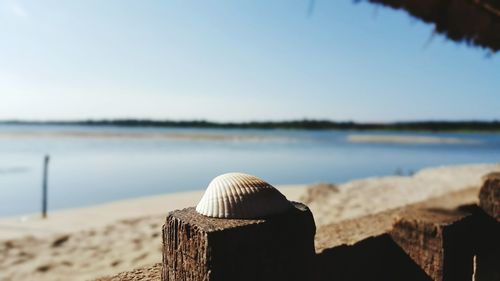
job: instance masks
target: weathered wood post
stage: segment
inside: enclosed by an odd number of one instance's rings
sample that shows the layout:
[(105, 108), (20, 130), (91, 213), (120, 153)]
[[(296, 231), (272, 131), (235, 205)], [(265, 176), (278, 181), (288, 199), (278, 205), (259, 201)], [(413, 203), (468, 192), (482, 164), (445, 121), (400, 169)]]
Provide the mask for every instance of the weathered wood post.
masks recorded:
[(476, 227), (473, 217), (471, 213), (459, 210), (435, 209), (423, 209), (419, 210), (414, 210), (406, 214), (395, 223), (390, 234), (392, 238), (427, 274), (433, 281), (470, 281), (473, 274), (473, 234)]
[(499, 222), (500, 222), (500, 172), (496, 172), (498, 173), (493, 173), (489, 174), (485, 177), (484, 182), (480, 190), (479, 197), (480, 202), (479, 203), (480, 207), (492, 218)]
[[(315, 225), (311, 212), (304, 204), (288, 202), (281, 193), (268, 184), (255, 177), (226, 174), (213, 180), (197, 208), (191, 208), (175, 211), (169, 214), (163, 227), (163, 257), (162, 280), (174, 281), (187, 280), (196, 281), (263, 280), (311, 280), (311, 268), (315, 253), (314, 246)], [(285, 202), (287, 207), (283, 209), (279, 206)], [(276, 214), (271, 211), (281, 209)]]
[(474, 261), (474, 281), (479, 281), (500, 280), (500, 173), (491, 173), (484, 178), (484, 181), (479, 193), (479, 205), (484, 212), (482, 215), (478, 215), (479, 224), (476, 235), (477, 244), (476, 255)]
[(46, 218), (47, 216), (47, 196), (48, 190), (47, 192), (48, 186), (48, 166), (50, 157), (49, 155), (45, 155), (44, 160), (43, 174), (42, 193), (42, 218)]
[(475, 205), (458, 206), (457, 208), (424, 208), (407, 211), (395, 224), (390, 232), (392, 238), (426, 273), (433, 281), (481, 281), (500, 280), (500, 173), (495, 173), (487, 176), (479, 192), (479, 207)]

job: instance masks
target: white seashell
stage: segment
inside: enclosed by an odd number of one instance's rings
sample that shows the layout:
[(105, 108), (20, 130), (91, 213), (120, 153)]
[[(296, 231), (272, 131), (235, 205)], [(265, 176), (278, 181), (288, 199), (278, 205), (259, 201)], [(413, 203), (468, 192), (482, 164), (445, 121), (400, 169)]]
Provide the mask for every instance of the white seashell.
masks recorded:
[(206, 216), (220, 218), (226, 218), (253, 219), (265, 217), (283, 212), (292, 206), (285, 196), (274, 187), (257, 177), (242, 173), (228, 173), (216, 177), (211, 181), (196, 208), (197, 212)]

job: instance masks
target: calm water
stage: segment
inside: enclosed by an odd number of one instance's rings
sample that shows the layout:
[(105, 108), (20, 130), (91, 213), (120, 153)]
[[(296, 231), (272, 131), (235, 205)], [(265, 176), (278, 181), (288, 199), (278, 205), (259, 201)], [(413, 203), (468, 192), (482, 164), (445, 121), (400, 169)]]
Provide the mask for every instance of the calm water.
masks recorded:
[(325, 181), (340, 182), (362, 177), (392, 175), (398, 171), (406, 174), (424, 167), (451, 164), (493, 162), (500, 162), (500, 134), (441, 134), (401, 133), (397, 134), (453, 138), (480, 141), (474, 144), (395, 144), (351, 143), (347, 141), (349, 135), (395, 134), (382, 132), (374, 132), (255, 130), (174, 129), (58, 126), (15, 126), (1, 125), (0, 130), (0, 216), (37, 212), (40, 208), (40, 201), (43, 154), (51, 154), (49, 185), (50, 209), (56, 209), (90, 205), (119, 199), (181, 191), (204, 189), (213, 176), (230, 171), (241, 171), (259, 176), (274, 184), (308, 183)]

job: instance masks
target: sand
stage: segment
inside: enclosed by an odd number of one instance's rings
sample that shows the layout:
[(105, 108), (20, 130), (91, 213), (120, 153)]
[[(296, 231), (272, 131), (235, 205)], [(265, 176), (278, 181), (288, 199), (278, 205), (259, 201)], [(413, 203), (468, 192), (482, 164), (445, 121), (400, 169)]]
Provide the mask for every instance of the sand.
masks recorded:
[[(36, 216), (0, 219), (0, 280), (88, 280), (161, 262), (161, 227), (168, 211), (195, 205), (201, 196), (202, 191), (141, 198), (85, 208), (52, 212), (47, 220), (43, 220)], [(302, 185), (296, 186), (287, 186), (279, 189), (291, 200), (299, 200), (307, 203), (311, 208), (318, 228), (332, 223), (388, 210), (472, 187), (479, 187), (483, 175), (495, 170), (500, 171), (500, 164), (484, 164), (443, 167), (422, 170), (410, 178), (397, 176), (357, 180), (338, 185), (316, 185), (309, 189)]]
[[(35, 215), (0, 219), (0, 280), (51, 280), (91, 280), (101, 276), (113, 274), (161, 261), (161, 227), (169, 211), (196, 205), (204, 191), (196, 191), (132, 199), (91, 207), (51, 212), (48, 219), (41, 219), (39, 215)], [(297, 200), (307, 187), (303, 185), (279, 186), (280, 191), (292, 200)]]
[(481, 144), (482, 142), (476, 139), (470, 139), (447, 137), (426, 136), (412, 135), (385, 135), (387, 134), (379, 135), (347, 135), (347, 141), (353, 143), (369, 143), (392, 144)]
[(214, 141), (255, 142), (265, 141), (290, 142), (298, 141), (298, 139), (291, 137), (271, 135), (261, 134), (236, 134), (228, 132), (222, 133), (180, 131), (174, 132), (164, 131), (166, 132), (150, 131), (139, 131), (133, 132), (116, 130), (111, 132), (105, 131), (82, 131), (78, 130), (58, 131), (45, 131), (30, 131), (0, 132), (0, 139), (15, 140), (19, 139), (23, 140), (28, 139), (79, 139), (83, 138), (98, 139), (118, 139), (137, 140), (146, 139), (169, 140), (202, 141)]
[(393, 176), (355, 180), (336, 186), (321, 184), (312, 186), (306, 194), (300, 199), (310, 207), (316, 223), (319, 226), (376, 213), (441, 196), (447, 193), (458, 191), (471, 187), (479, 187), (482, 181), (482, 176), (493, 171), (500, 171), (500, 164), (479, 164), (477, 165), (462, 165), (423, 169), (411, 177), (403, 176)]

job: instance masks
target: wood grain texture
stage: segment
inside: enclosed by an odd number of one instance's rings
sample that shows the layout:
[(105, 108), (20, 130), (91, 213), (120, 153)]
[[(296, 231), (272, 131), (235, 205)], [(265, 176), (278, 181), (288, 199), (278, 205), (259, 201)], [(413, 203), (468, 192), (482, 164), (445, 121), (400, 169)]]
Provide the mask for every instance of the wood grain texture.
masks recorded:
[(435, 281), (451, 281), (470, 280), (473, 273), (473, 259), (474, 253), (473, 248), (474, 236), (473, 236), (476, 226), (474, 217), (471, 213), (459, 210), (429, 209), (417, 210), (404, 214), (394, 225), (393, 229), (390, 233), (393, 240)]
[(500, 173), (491, 173), (485, 177), (484, 183), (480, 190), (479, 197), (479, 204), (482, 209), (489, 215), (499, 222), (500, 222)]
[(286, 213), (258, 220), (222, 219), (205, 217), (199, 214), (192, 208), (172, 212), (168, 217), (163, 229), (163, 263), (162, 280), (176, 281), (183, 280), (215, 280), (219, 281), (230, 280), (309, 280), (314, 256), (314, 243), (315, 227), (312, 215), (307, 207), (299, 203), (294, 203), (294, 207)]

